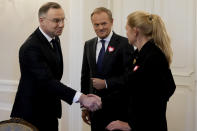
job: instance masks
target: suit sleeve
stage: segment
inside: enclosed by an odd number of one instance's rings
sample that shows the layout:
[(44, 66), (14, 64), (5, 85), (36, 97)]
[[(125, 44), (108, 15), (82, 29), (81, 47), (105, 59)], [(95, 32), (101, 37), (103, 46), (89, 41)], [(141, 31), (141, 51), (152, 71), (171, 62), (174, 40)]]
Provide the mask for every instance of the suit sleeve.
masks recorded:
[(82, 63), (81, 78), (81, 92), (85, 94), (88, 94), (89, 92), (89, 88), (91, 83), (90, 82), (90, 68), (88, 63), (88, 59), (87, 55), (88, 57), (87, 53), (88, 55), (88, 49), (87, 49), (88, 47), (86, 42), (84, 46), (83, 59)]
[(124, 76), (128, 65), (130, 60), (131, 60), (132, 52), (133, 54), (134, 50), (133, 46), (129, 45), (127, 41), (125, 41), (122, 43), (120, 44), (124, 44), (123, 45), (120, 52), (120, 57), (121, 57), (119, 62), (123, 63), (122, 64), (122, 66), (120, 67), (122, 71), (121, 74), (116, 75), (111, 77), (107, 79), (106, 78), (107, 88), (110, 90), (119, 90), (119, 88), (123, 88), (121, 87), (125, 86), (125, 76)]
[(41, 88), (36, 90), (38, 90), (43, 91), (56, 97), (65, 101), (69, 104), (72, 104), (73, 99), (75, 95), (76, 91), (65, 85), (58, 80), (55, 79), (46, 60), (41, 52), (40, 48), (36, 46), (25, 46), (20, 49), (19, 56), (20, 63), (22, 75), (24, 75), (20, 77), (32, 77), (28, 79), (33, 79), (33, 80), (37, 86), (34, 88), (39, 88), (37, 87)]

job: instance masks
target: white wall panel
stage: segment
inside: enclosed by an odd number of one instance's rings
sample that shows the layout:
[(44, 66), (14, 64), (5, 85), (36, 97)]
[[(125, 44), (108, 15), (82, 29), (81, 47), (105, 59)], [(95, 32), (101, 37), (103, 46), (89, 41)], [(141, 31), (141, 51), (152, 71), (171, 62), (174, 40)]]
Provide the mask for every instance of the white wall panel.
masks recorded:
[(172, 0), (174, 1), (168, 0), (164, 0), (166, 1), (156, 1), (155, 11), (154, 12), (160, 15), (164, 20), (169, 33), (172, 39), (172, 44), (174, 53), (173, 66), (172, 64), (173, 72), (175, 75), (179, 75), (190, 76), (194, 71), (194, 48), (193, 48), (195, 44), (195, 31), (193, 27), (195, 27), (195, 0), (187, 0), (189, 1), (183, 0)]
[[(68, 45), (69, 52), (69, 56), (68, 63), (67, 63), (69, 66), (69, 82), (70, 87), (75, 89), (76, 90), (80, 90), (80, 78), (81, 66), (83, 50), (82, 33), (82, 29), (83, 23), (82, 19), (83, 15), (83, 8), (82, 4), (83, 0), (71, 0), (70, 3), (69, 8), (70, 6), (69, 23), (68, 22), (69, 30), (69, 47)], [(81, 116), (80, 105), (78, 104), (73, 103), (73, 105), (68, 107), (69, 111), (68, 117), (69, 115), (69, 120), (68, 122), (69, 126), (68, 130), (71, 131), (80, 131), (82, 128), (82, 121)]]
[(15, 97), (17, 87), (18, 83), (17, 81), (5, 80), (0, 80), (0, 121), (9, 119), (10, 117), (10, 115), (13, 104)]
[(174, 94), (171, 98), (168, 104), (167, 115), (167, 119), (168, 127), (169, 131), (194, 131), (194, 114), (193, 116), (194, 108), (194, 90), (190, 90), (192, 89), (185, 87), (187, 86), (177, 86), (177, 88)]
[(136, 0), (138, 1), (134, 0), (112, 0), (112, 2), (111, 2), (113, 6), (111, 6), (112, 12), (113, 12), (114, 20), (114, 28), (115, 32), (116, 32), (125, 36), (126, 36), (125, 26), (126, 24), (127, 16), (132, 12), (138, 10), (143, 10), (147, 11), (152, 12), (153, 8), (154, 8), (153, 5), (154, 0)]
[(172, 39), (172, 46), (174, 51), (173, 68), (173, 73), (176, 75), (182, 75), (187, 76), (191, 75), (194, 71), (194, 47), (193, 49), (195, 42), (195, 31), (193, 27), (195, 27), (195, 3), (194, 5), (195, 0), (172, 0), (174, 1), (169, 0), (161, 1), (163, 0), (158, 1), (150, 0), (149, 1), (145, 0), (137, 0), (139, 1), (131, 0), (113, 0), (112, 2), (113, 6), (112, 9), (114, 17), (114, 30), (121, 34), (125, 36), (125, 30), (126, 18), (128, 15), (130, 13), (137, 10), (143, 10), (160, 15), (164, 21), (166, 25), (168, 31)]

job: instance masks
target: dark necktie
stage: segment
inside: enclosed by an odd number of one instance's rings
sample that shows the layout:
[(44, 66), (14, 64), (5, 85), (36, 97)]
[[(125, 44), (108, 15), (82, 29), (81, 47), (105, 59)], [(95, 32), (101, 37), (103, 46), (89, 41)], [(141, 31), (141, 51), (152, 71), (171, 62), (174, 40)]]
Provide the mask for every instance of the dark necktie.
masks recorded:
[(58, 42), (58, 41), (54, 39), (52, 39), (51, 42), (53, 46), (53, 50), (55, 53), (58, 59), (58, 62), (60, 62), (60, 55), (58, 49), (58, 44), (57, 46)]
[(102, 39), (101, 41), (102, 45), (102, 49), (101, 47), (98, 57), (97, 64), (97, 69), (98, 73), (101, 73), (102, 75), (103, 71), (102, 70), (103, 60), (105, 52), (105, 40)]

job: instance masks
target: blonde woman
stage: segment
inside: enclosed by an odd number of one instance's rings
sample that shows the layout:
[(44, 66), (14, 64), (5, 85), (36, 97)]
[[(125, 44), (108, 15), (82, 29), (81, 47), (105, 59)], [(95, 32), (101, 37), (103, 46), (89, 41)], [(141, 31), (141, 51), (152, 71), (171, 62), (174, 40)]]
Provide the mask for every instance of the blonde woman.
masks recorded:
[[(126, 30), (129, 41), (130, 44), (136, 46), (137, 48), (132, 59), (126, 79), (127, 88), (125, 92), (129, 97), (128, 122), (119, 121), (119, 120), (111, 122), (105, 129), (112, 130), (119, 130), (144, 131), (167, 131), (166, 112), (167, 103), (170, 97), (174, 92), (176, 87), (172, 75), (170, 68), (170, 65), (172, 61), (172, 50), (170, 44), (170, 39), (166, 31), (165, 25), (162, 20), (158, 15), (152, 14), (145, 12), (139, 11), (130, 14), (127, 18)], [(105, 99), (102, 100), (105, 102)]]

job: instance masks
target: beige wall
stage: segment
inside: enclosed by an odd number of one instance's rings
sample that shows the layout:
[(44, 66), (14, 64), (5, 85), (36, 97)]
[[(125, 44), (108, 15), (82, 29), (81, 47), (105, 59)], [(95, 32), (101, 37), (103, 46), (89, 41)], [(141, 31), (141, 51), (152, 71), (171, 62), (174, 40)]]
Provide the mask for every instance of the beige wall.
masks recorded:
[[(1, 23), (0, 28), (1, 48), (0, 55), (1, 64), (0, 72), (0, 80), (18, 80), (20, 75), (18, 60), (18, 52), (19, 48), (21, 45), (27, 38), (38, 26), (38, 14), (37, 16), (38, 10), (40, 5), (48, 1), (46, 0), (31, 1), (21, 0), (1, 0), (0, 3), (0, 11), (1, 9), (0, 15), (0, 19)], [(58, 2), (63, 6), (64, 10), (65, 8), (66, 15), (69, 15), (69, 1), (67, 0), (62, 0)], [(66, 38), (63, 40), (67, 39), (65, 34), (69, 31), (65, 29), (63, 35), (61, 36)], [(66, 44), (65, 41), (64, 44)]]
[[(139, 9), (149, 11), (160, 15), (164, 20), (168, 30), (172, 38), (172, 44), (174, 52), (174, 60), (172, 66), (173, 73), (177, 87), (175, 94), (170, 101), (168, 105), (167, 116), (168, 117), (169, 131), (197, 131), (196, 121), (197, 115), (196, 111), (197, 107), (197, 90), (196, 92), (197, 84), (196, 80), (197, 62), (197, 15), (197, 4), (196, 0), (166, 0), (164, 1), (146, 0), (71, 0), (56, 0), (62, 5), (65, 10), (67, 19), (66, 25), (63, 33), (61, 37), (61, 41), (64, 58), (64, 74), (62, 81), (66, 84), (77, 90), (80, 90), (80, 74), (84, 40), (85, 41), (95, 36), (90, 19), (90, 15), (94, 8), (101, 6), (109, 7), (112, 11), (114, 16), (114, 31), (125, 36), (125, 30), (126, 16), (131, 12)], [(39, 6), (48, 0), (38, 0), (34, 1), (20, 0), (0, 0), (0, 23), (0, 37), (1, 41), (0, 56), (0, 120), (8, 119), (12, 106), (20, 75), (18, 60), (18, 50), (20, 46), (25, 40), (35, 29), (38, 25), (37, 13)], [(83, 123), (81, 119), (81, 112), (77, 103), (70, 106), (63, 102), (63, 117), (60, 121), (60, 127), (62, 131), (86, 131), (90, 130), (88, 126)]]

